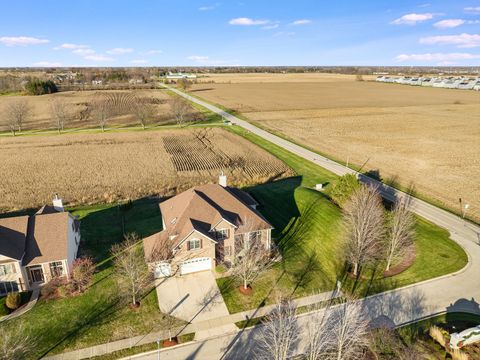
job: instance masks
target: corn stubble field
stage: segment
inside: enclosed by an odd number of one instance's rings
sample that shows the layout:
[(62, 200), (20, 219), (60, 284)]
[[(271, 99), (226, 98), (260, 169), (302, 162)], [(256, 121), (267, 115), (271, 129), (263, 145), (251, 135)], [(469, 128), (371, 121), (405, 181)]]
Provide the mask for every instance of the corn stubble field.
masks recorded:
[(460, 210), (459, 198), (470, 205), (468, 215), (480, 221), (480, 92), (447, 89), (416, 87), (394, 84), (384, 84), (365, 81), (355, 81), (355, 76), (341, 75), (299, 74), (297, 83), (292, 74), (277, 74), (273, 75), (263, 74), (230, 75), (214, 75), (200, 79), (206, 83), (195, 85), (192, 90), (193, 94), (241, 113), (248, 119), (316, 150), (340, 160), (359, 165), (366, 163), (363, 170), (378, 170), (383, 180), (395, 180), (405, 187), (413, 185), (417, 192), (439, 201), (450, 208)]
[(217, 181), (219, 173), (223, 171), (232, 185), (248, 185), (293, 175), (292, 171), (282, 162), (255, 145), (224, 130), (216, 128), (190, 130), (192, 129), (96, 134), (66, 134), (58, 136), (37, 136), (0, 138), (0, 209), (4, 211), (34, 207), (50, 202), (54, 193), (60, 193), (69, 205), (119, 201), (153, 195), (167, 196), (199, 184)]
[[(120, 126), (137, 125), (138, 121), (130, 111), (136, 100), (141, 99), (147, 100), (153, 104), (155, 111), (154, 118), (149, 121), (151, 123), (162, 123), (171, 122), (173, 117), (171, 113), (169, 102), (172, 98), (163, 91), (147, 89), (149, 90), (123, 90), (83, 91), (70, 91), (38, 96), (0, 96), (0, 114), (4, 114), (9, 102), (19, 99), (26, 100), (31, 108), (31, 114), (28, 118), (23, 127), (24, 130), (46, 130), (55, 128), (55, 123), (52, 117), (51, 104), (53, 100), (64, 101), (67, 105), (69, 115), (69, 119), (65, 125), (66, 128), (85, 128), (98, 127), (98, 123), (91, 109), (93, 102), (101, 96), (105, 95), (109, 95), (114, 102), (116, 113), (114, 117), (108, 121), (108, 125), (115, 126)], [(0, 131), (9, 131), (9, 127), (0, 115)]]

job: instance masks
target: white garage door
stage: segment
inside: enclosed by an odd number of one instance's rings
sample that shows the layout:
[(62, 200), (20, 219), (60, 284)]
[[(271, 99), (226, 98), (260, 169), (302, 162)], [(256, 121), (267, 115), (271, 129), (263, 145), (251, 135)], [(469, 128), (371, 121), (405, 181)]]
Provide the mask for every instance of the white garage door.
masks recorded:
[(212, 262), (211, 258), (205, 257), (207, 258), (197, 258), (183, 262), (180, 266), (180, 274), (182, 275), (195, 272), (207, 270), (211, 270)]
[(160, 278), (164, 277), (171, 276), (171, 265), (168, 263), (160, 263), (155, 266), (154, 274), (155, 278)]

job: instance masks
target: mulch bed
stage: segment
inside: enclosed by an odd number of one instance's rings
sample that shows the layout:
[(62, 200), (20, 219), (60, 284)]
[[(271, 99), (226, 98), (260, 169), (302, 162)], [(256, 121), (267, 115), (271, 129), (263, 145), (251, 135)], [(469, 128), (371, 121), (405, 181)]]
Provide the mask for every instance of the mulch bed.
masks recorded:
[(165, 347), (170, 347), (178, 345), (178, 340), (177, 342), (176, 338), (172, 338), (172, 340), (164, 340), (162, 344), (164, 348)]
[(253, 291), (253, 289), (249, 286), (245, 289), (242, 285), (241, 287), (240, 285), (239, 290), (243, 295), (251, 295)]
[(412, 244), (408, 249), (402, 261), (396, 265), (392, 267), (387, 271), (384, 271), (383, 275), (384, 277), (388, 277), (396, 275), (401, 273), (410, 267), (414, 262), (416, 258), (416, 249), (414, 244)]

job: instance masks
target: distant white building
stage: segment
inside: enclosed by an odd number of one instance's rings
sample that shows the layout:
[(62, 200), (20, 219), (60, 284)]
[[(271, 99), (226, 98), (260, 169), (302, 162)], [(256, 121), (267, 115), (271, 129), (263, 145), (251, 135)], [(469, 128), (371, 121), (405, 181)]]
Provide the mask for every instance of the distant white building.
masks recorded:
[(182, 73), (180, 72), (176, 73), (168, 72), (165, 76), (166, 79), (195, 79), (198, 77), (194, 74), (188, 73)]
[(92, 80), (92, 85), (102, 85), (103, 81), (101, 80)]

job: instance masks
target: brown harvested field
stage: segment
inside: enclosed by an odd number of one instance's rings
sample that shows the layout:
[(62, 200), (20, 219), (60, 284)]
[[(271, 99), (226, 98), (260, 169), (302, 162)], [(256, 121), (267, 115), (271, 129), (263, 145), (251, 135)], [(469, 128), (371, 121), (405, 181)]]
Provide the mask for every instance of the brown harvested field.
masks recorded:
[(132, 199), (150, 195), (166, 196), (198, 184), (216, 181), (222, 170), (227, 174), (229, 183), (235, 185), (248, 185), (294, 174), (285, 164), (260, 148), (233, 134), (218, 128), (198, 130), (185, 129), (138, 132), (121, 132), (101, 134), (66, 134), (58, 136), (32, 136), (0, 138), (0, 210), (12, 210), (33, 207), (50, 202), (54, 193), (60, 193), (69, 204), (82, 204)]
[[(65, 126), (68, 128), (79, 128), (96, 127), (97, 123), (93, 115), (86, 119), (82, 119), (82, 114), (93, 101), (103, 94), (111, 93), (122, 94), (123, 100), (127, 101), (129, 97), (135, 96), (139, 98), (150, 98), (154, 105), (156, 111), (155, 118), (155, 123), (161, 123), (172, 121), (172, 116), (169, 103), (170, 97), (163, 90), (114, 90), (91, 91), (70, 91), (38, 96), (0, 96), (0, 131), (8, 131), (9, 129), (2, 116), (9, 102), (19, 98), (26, 99), (31, 106), (32, 110), (32, 115), (25, 124), (24, 130), (36, 129), (35, 130), (55, 129), (55, 123), (52, 119), (51, 108), (51, 101), (54, 99), (63, 99), (69, 106), (69, 111), (72, 116)], [(122, 126), (135, 124), (139, 123), (132, 114), (127, 110), (124, 115), (116, 116), (109, 121), (109, 125), (114, 126)], [(131, 107), (131, 104), (125, 104), (125, 107)]]
[(265, 127), (285, 135), (303, 144), (340, 160), (360, 165), (368, 161), (363, 170), (379, 170), (383, 179), (396, 179), (403, 187), (413, 184), (417, 192), (438, 200), (452, 209), (459, 210), (459, 197), (470, 204), (469, 215), (480, 221), (480, 118), (480, 92), (354, 81), (354, 77), (337, 81), (328, 75), (322, 81), (308, 82), (278, 82), (276, 78), (269, 82), (239, 82), (195, 85), (193, 93), (209, 101), (220, 104), (241, 113), (247, 118)]

